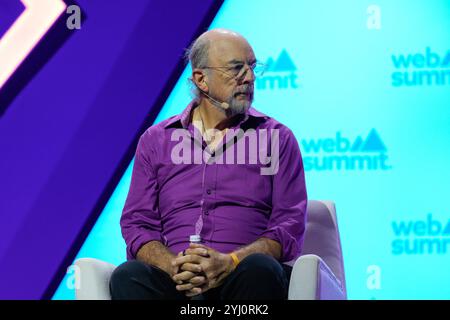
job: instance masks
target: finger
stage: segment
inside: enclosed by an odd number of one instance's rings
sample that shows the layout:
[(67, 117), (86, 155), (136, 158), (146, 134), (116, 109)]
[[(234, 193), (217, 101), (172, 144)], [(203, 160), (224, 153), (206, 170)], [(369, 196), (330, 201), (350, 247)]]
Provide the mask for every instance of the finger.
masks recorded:
[(172, 277), (180, 272), (179, 267), (177, 266), (172, 266)]
[(186, 296), (188, 297), (192, 297), (197, 295), (201, 293), (202, 293), (202, 289), (197, 287), (194, 287), (194, 288), (186, 292)]
[(198, 285), (198, 287), (202, 285), (206, 282), (206, 277), (200, 276), (196, 276), (192, 278), (188, 281), (192, 284), (197, 287)]
[(206, 283), (202, 286), (200, 286), (201, 292), (203, 293), (209, 290), (210, 288), (209, 283)]
[(220, 273), (216, 270), (211, 270), (205, 273), (206, 277), (210, 280), (215, 279), (219, 274)]
[(186, 284), (177, 285), (176, 288), (179, 291), (183, 291), (190, 290), (194, 288), (194, 285), (190, 283), (186, 283)]
[(207, 291), (211, 288), (210, 287), (207, 279), (205, 277), (205, 281), (204, 284), (200, 285), (201, 286), (196, 286), (192, 289), (186, 292), (186, 296), (191, 297)]
[(190, 248), (199, 248), (208, 249), (212, 249), (202, 244), (196, 243), (190, 243), (189, 249)]
[(185, 250), (186, 254), (198, 255), (207, 257), (208, 256), (208, 250), (205, 248), (189, 248)]
[(172, 277), (175, 282), (183, 281), (187, 281), (191, 279), (193, 277), (197, 275), (189, 271), (184, 271), (179, 273), (178, 273)]
[(218, 279), (214, 278), (210, 278), (209, 280), (208, 278), (208, 287), (211, 288), (215, 288), (216, 286), (216, 280)]
[(174, 276), (173, 277), (172, 279), (177, 283), (179, 283), (181, 281), (187, 281), (194, 277), (195, 275), (195, 274), (189, 271), (185, 271), (180, 273), (179, 273)]
[(182, 256), (182, 252), (179, 252), (175, 258), (172, 258), (171, 263), (173, 274), (175, 274), (179, 273), (179, 266), (175, 264), (175, 261), (177, 257), (181, 257)]
[(173, 261), (172, 262), (172, 266), (179, 266), (185, 263), (194, 263), (199, 264), (203, 258), (197, 255), (187, 255), (178, 257)]
[(216, 287), (222, 284), (224, 280), (224, 279), (229, 275), (224, 272), (225, 273), (220, 274), (219, 276), (215, 278), (214, 287)]
[(202, 271), (202, 269), (200, 265), (199, 264), (185, 263), (182, 265), (181, 265), (180, 269), (184, 271), (190, 271), (194, 273), (198, 273)]

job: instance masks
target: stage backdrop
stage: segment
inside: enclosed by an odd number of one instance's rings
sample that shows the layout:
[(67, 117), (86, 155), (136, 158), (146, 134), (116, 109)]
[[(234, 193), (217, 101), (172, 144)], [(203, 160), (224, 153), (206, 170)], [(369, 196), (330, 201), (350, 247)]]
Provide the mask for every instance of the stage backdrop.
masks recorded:
[[(344, 255), (344, 264), (349, 299), (450, 299), (450, 210), (448, 205), (450, 186), (450, 19), (450, 3), (446, 0), (395, 1), (383, 0), (346, 0), (338, 1), (282, 0), (225, 0), (209, 27), (234, 29), (248, 39), (259, 60), (268, 64), (270, 69), (255, 84), (255, 108), (273, 117), (292, 129), (299, 142), (303, 157), (309, 198), (335, 201)], [(94, 257), (117, 265), (125, 261), (125, 244), (120, 233), (119, 220), (129, 187), (133, 160), (116, 182), (111, 196), (100, 209), (101, 213), (85, 241), (75, 258)], [(179, 72), (154, 124), (182, 111), (191, 100), (187, 78), (191, 70), (188, 66)], [(74, 299), (73, 256), (61, 267), (68, 272), (54, 294), (53, 299)], [(138, 73), (140, 86), (138, 91), (128, 86), (130, 97), (126, 110), (132, 110), (137, 99), (130, 96), (168, 79), (155, 74), (157, 80)], [(134, 29), (129, 24), (117, 29), (117, 38), (125, 48), (125, 33), (135, 31), (134, 38), (146, 36), (145, 23), (133, 22)], [(97, 102), (115, 109), (126, 100), (127, 92), (120, 92), (122, 99), (114, 100), (115, 87), (110, 85), (104, 93), (111, 97)], [(89, 67), (105, 77), (119, 55), (112, 46), (112, 56), (102, 63)], [(149, 56), (129, 54), (119, 61), (133, 60), (135, 64), (154, 59), (152, 55), (166, 45), (162, 43), (148, 51)], [(140, 8), (147, 8), (145, 1), (137, 1), (137, 8), (124, 10), (125, 17), (137, 16)], [(81, 195), (92, 186), (90, 180), (86, 179), (77, 186)], [(179, 17), (172, 22), (174, 30), (184, 30)], [(87, 12), (86, 24), (100, 24)], [(135, 117), (143, 122), (148, 113), (140, 113)], [(87, 150), (95, 159), (97, 150), (93, 147)], [(82, 99), (68, 92), (67, 99)], [(136, 146), (135, 138), (128, 146), (132, 151)], [(178, 44), (186, 44), (193, 32)], [(118, 120), (113, 123), (118, 129), (122, 123)], [(75, 35), (82, 38), (83, 28)], [(105, 107), (104, 119), (108, 119), (108, 113)], [(78, 219), (78, 227), (86, 220)], [(99, 29), (97, 36), (105, 35)], [(121, 125), (128, 126), (125, 118)], [(91, 99), (84, 93), (83, 99)], [(108, 171), (105, 176), (114, 174)]]
[[(234, 29), (244, 35), (254, 48), (257, 58), (269, 65), (268, 73), (256, 81), (255, 107), (290, 127), (297, 137), (303, 155), (309, 198), (335, 200), (343, 250), (349, 299), (450, 299), (450, 214), (448, 203), (450, 182), (450, 46), (450, 5), (448, 1), (245, 1), (229, 0), (224, 3), (210, 27)], [(132, 162), (77, 257), (94, 257), (118, 264), (125, 260), (125, 245), (120, 235), (119, 219), (129, 186)], [(188, 65), (154, 123), (181, 112), (190, 100), (187, 82), (190, 70)], [(71, 278), (65, 277), (54, 298), (69, 298), (67, 286)]]

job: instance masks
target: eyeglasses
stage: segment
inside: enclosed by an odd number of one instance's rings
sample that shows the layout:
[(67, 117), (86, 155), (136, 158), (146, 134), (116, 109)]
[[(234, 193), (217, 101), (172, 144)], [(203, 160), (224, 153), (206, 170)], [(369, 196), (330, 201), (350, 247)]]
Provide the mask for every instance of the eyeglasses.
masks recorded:
[[(206, 66), (201, 69), (217, 69), (226, 74), (232, 78), (234, 78), (238, 80), (242, 79), (245, 75), (248, 69), (251, 69), (255, 77), (261, 77), (266, 69), (267, 66), (263, 63), (259, 62), (256, 62), (250, 65), (242, 63), (237, 63), (232, 66), (228, 67), (222, 67)], [(246, 66), (250, 66), (247, 69)], [(225, 71), (221, 70), (223, 69), (227, 70)]]

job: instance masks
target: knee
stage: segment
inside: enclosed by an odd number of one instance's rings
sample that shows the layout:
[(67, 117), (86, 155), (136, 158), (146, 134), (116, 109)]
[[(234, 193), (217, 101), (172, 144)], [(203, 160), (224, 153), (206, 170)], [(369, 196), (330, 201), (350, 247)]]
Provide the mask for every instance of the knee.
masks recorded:
[(259, 253), (255, 253), (248, 256), (244, 259), (241, 262), (237, 267), (245, 270), (245, 272), (252, 276), (256, 278), (270, 280), (268, 279), (273, 279), (277, 281), (281, 281), (284, 282), (286, 278), (284, 272), (284, 270), (279, 262), (274, 258), (268, 255)]
[(116, 292), (122, 288), (126, 287), (131, 284), (133, 278), (139, 278), (139, 275), (145, 272), (145, 267), (142, 262), (135, 260), (129, 260), (120, 265), (115, 269), (111, 275), (109, 284), (111, 293)]
[(288, 282), (286, 274), (280, 263), (274, 258), (268, 255), (259, 254), (252, 254), (243, 259), (236, 269), (226, 286), (224, 296), (233, 299), (252, 299), (257, 300), (276, 299), (287, 299)]

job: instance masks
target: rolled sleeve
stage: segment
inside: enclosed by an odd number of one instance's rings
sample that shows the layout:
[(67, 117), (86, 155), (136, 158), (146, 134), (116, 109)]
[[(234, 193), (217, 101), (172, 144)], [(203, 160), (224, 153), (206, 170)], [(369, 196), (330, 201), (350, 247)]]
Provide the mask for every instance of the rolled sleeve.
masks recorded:
[(157, 192), (158, 186), (157, 179), (151, 164), (151, 159), (154, 153), (146, 143), (149, 137), (144, 133), (140, 138), (136, 151), (135, 156), (130, 188), (121, 217), (120, 223), (123, 236), (127, 246), (127, 258), (132, 259), (136, 258), (136, 254), (142, 246), (148, 242), (155, 240), (163, 242), (160, 216), (157, 204)]
[(296, 258), (300, 255), (302, 249), (306, 223), (306, 215), (307, 197), (302, 156), (296, 138), (290, 129), (283, 127), (280, 131), (279, 166), (278, 171), (273, 177), (272, 204), (272, 211), (269, 219), (268, 226), (262, 236), (279, 242), (282, 248), (280, 262), (285, 262), (290, 261)]

